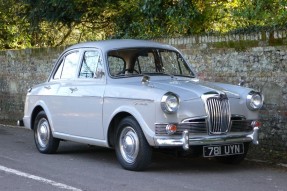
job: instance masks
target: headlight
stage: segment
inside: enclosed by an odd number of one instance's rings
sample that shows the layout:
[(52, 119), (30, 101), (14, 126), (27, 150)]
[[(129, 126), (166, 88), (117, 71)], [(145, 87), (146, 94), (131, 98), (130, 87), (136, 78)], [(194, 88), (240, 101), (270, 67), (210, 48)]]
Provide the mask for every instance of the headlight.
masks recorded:
[(263, 99), (264, 101), (263, 95), (260, 94), (260, 93), (253, 91), (251, 91), (247, 96), (247, 103), (246, 101), (247, 107), (251, 110), (259, 110), (263, 105)]
[(169, 92), (167, 93), (162, 97), (161, 102), (161, 106), (162, 110), (166, 113), (174, 113), (178, 110), (179, 104), (179, 99), (177, 95), (173, 93)]

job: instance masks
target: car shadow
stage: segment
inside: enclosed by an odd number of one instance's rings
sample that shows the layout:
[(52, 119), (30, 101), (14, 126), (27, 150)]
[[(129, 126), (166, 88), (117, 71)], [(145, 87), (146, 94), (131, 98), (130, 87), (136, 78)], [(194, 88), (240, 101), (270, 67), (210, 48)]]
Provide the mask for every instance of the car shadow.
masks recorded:
[(244, 161), (240, 164), (235, 165), (229, 164), (224, 164), (220, 162), (213, 158), (193, 157), (189, 156), (185, 157), (177, 157), (169, 155), (162, 153), (155, 153), (153, 157), (153, 162), (149, 169), (147, 170), (151, 171), (156, 172), (162, 171), (162, 169), (172, 172), (226, 172), (235, 171), (250, 170), (250, 168), (257, 168), (256, 166), (251, 163), (253, 162), (245, 161)]
[[(236, 171), (245, 171), (249, 170), (253, 168), (261, 168), (257, 163), (245, 160), (240, 164), (236, 165), (226, 164), (221, 163), (213, 158), (193, 157), (179, 157), (157, 151), (153, 152), (153, 153), (152, 163), (146, 171), (147, 172), (189, 172), (194, 173), (215, 172), (220, 173)], [(98, 162), (108, 164), (112, 167), (121, 168), (117, 161), (115, 151), (112, 149), (105, 148), (70, 142), (61, 142), (57, 155), (70, 155), (76, 158), (80, 158), (88, 162)]]

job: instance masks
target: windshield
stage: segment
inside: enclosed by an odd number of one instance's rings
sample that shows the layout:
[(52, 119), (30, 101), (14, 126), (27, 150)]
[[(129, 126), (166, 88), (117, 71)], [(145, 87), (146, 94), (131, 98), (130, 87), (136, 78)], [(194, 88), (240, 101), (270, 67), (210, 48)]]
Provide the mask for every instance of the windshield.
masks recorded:
[(194, 73), (191, 70), (188, 65), (182, 57), (178, 52), (164, 49), (146, 48), (132, 48), (134, 49), (129, 49), (113, 50), (108, 53), (108, 62), (110, 75), (113, 77), (124, 77), (138, 75), (164, 75), (181, 76), (194, 77)]

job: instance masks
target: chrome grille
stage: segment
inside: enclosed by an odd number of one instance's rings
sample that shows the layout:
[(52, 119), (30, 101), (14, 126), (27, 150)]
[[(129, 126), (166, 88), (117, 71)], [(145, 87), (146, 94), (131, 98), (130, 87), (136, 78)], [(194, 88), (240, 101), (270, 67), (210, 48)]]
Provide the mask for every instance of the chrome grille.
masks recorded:
[[(190, 134), (191, 133), (207, 134), (206, 122), (206, 118), (205, 117), (203, 118), (193, 118), (184, 120), (182, 123), (175, 124), (177, 125), (177, 133), (176, 131), (175, 135), (182, 135), (182, 133), (184, 130), (188, 130)], [(156, 135), (167, 135), (166, 128), (167, 124), (157, 124), (156, 123), (155, 128)]]
[(230, 111), (229, 102), (227, 96), (220, 94), (220, 95), (213, 97), (211, 97), (207, 98), (206, 102), (208, 113), (208, 120), (209, 130), (210, 134), (220, 134), (225, 133), (229, 130), (230, 122)]
[(249, 132), (253, 130), (253, 126), (250, 124), (252, 124), (252, 120), (245, 120), (247, 119), (243, 116), (237, 115), (232, 115), (231, 118), (231, 123), (230, 132)]

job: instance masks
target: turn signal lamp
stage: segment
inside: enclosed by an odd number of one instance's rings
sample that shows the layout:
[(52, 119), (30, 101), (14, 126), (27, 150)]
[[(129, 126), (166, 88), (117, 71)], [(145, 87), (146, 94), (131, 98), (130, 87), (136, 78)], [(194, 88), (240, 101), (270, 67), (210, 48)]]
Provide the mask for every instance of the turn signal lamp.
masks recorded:
[(174, 124), (168, 124), (166, 127), (166, 131), (168, 135), (170, 135), (174, 134), (177, 130), (177, 126)]
[(258, 127), (258, 129), (261, 125), (261, 122), (257, 121), (252, 121), (251, 125), (254, 129), (254, 127)]

